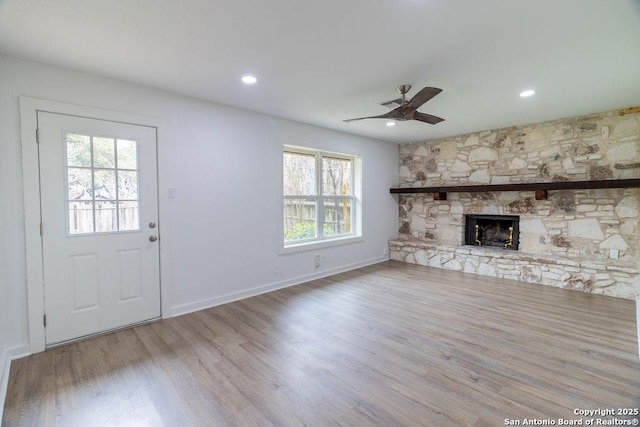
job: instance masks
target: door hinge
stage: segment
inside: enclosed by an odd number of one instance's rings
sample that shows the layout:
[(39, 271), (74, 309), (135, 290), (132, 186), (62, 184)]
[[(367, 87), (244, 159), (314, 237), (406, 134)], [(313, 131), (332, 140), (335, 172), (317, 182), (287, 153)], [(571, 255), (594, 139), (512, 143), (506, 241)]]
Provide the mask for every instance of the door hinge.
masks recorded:
[(47, 321), (46, 314), (43, 314), (43, 326), (46, 327), (47, 323)]
[(38, 143), (38, 145), (40, 141), (39, 134), (39, 129), (36, 129), (36, 143)]
[(43, 237), (43, 224), (41, 221), (39, 228), (40, 226), (40, 236)]

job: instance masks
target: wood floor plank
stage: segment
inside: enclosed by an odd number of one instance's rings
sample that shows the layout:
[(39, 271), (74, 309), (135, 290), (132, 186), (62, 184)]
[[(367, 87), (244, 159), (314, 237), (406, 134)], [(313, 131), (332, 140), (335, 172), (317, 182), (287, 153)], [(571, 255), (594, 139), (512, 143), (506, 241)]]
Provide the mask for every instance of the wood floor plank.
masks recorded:
[(567, 290), (398, 263), (386, 262), (229, 304), (100, 336), (13, 361), (2, 426), (86, 426), (97, 425), (198, 426), (360, 426), (375, 425), (414, 426), (504, 426), (505, 420), (577, 418), (573, 409), (640, 408), (640, 373), (634, 302)]

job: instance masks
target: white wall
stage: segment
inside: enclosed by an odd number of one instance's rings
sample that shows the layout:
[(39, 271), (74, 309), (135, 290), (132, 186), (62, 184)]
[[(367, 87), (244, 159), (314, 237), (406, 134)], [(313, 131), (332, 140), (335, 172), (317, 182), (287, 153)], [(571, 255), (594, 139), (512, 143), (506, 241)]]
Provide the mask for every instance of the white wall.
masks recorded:
[[(1, 385), (4, 379), (3, 376), (3, 372), (7, 357), (6, 354), (6, 348), (4, 344), (4, 326), (6, 323), (4, 319), (4, 303), (6, 299), (4, 294), (5, 286), (4, 273), (5, 275), (3, 249), (3, 241), (2, 212), (0, 208), (0, 390), (2, 389)], [(3, 401), (0, 401), (1, 405)]]
[[(0, 266), (5, 266), (0, 277), (3, 315), (0, 319), (0, 345), (4, 349), (28, 344), (23, 195), (20, 136), (19, 95), (161, 118), (164, 124), (159, 133), (159, 165), (160, 181), (167, 184), (159, 190), (165, 223), (160, 224), (163, 246), (168, 264), (163, 279), (169, 283), (170, 293), (162, 297), (169, 300), (170, 311), (165, 316), (189, 311), (263, 290), (293, 283), (319, 275), (381, 260), (387, 240), (396, 236), (396, 203), (388, 191), (397, 181), (397, 145), (332, 131), (268, 116), (218, 105), (140, 86), (0, 55), (0, 163), (1, 229)], [(363, 158), (363, 242), (315, 251), (283, 255), (278, 254), (281, 182), (281, 150), (284, 143), (358, 154)], [(319, 272), (313, 269), (313, 256), (317, 253), (327, 258)], [(176, 197), (168, 200), (166, 187), (176, 187)], [(279, 273), (275, 273), (275, 264), (279, 265)]]

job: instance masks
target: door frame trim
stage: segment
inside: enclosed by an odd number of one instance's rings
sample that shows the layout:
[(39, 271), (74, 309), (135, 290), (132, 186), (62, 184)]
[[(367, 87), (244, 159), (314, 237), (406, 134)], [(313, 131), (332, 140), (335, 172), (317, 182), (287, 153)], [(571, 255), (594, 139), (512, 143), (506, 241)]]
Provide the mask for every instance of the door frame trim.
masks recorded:
[[(156, 129), (157, 162), (159, 167), (161, 157), (164, 158), (160, 136), (166, 127), (165, 122), (162, 118), (65, 103), (22, 96), (19, 96), (21, 131), (23, 180), (26, 258), (28, 329), (29, 346), (31, 354), (44, 351), (46, 347), (45, 332), (43, 317), (45, 311), (43, 253), (42, 240), (40, 234), (41, 212), (39, 164), (38, 148), (36, 140), (36, 130), (38, 126), (38, 112), (46, 112), (151, 127)], [(162, 244), (160, 248), (160, 303), (161, 317), (169, 316), (171, 311), (168, 296), (170, 292), (167, 278), (171, 277), (168, 267), (168, 259), (167, 242), (170, 238), (169, 222), (167, 216), (168, 209), (164, 209), (167, 199), (159, 189), (167, 188), (165, 174), (157, 167), (158, 191), (158, 217), (162, 232)]]

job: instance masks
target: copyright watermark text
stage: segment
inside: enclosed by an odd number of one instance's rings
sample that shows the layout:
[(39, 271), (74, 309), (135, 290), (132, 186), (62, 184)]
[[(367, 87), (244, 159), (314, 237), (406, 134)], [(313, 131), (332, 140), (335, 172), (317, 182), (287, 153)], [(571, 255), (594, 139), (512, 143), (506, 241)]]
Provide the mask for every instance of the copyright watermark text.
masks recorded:
[(609, 408), (587, 409), (575, 408), (571, 418), (505, 418), (503, 425), (508, 426), (638, 426), (639, 422), (638, 418), (640, 414), (640, 408)]

